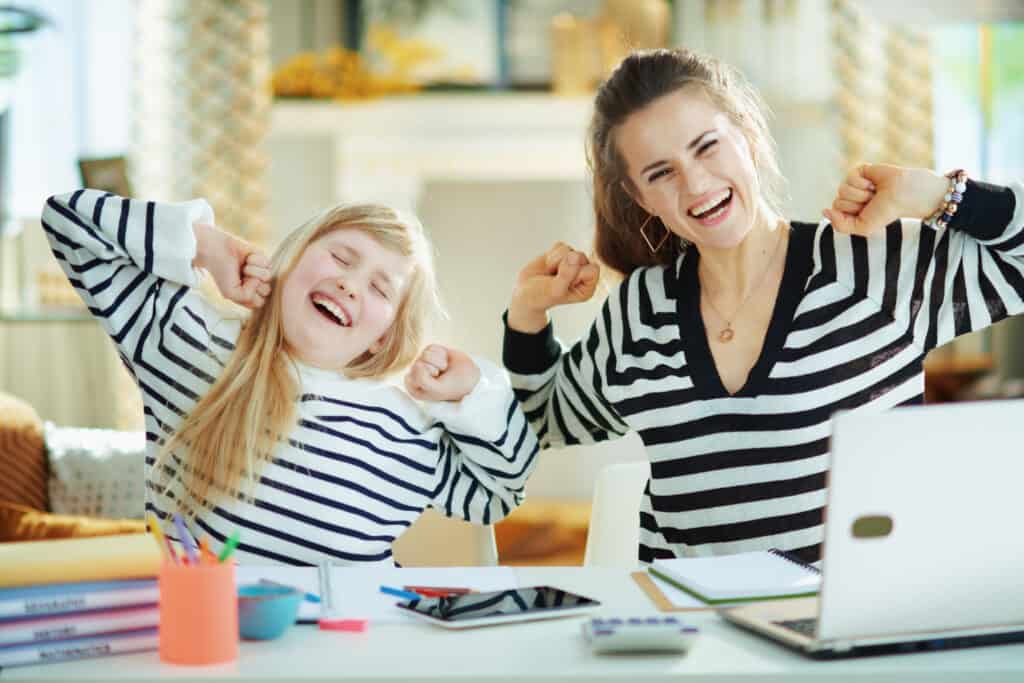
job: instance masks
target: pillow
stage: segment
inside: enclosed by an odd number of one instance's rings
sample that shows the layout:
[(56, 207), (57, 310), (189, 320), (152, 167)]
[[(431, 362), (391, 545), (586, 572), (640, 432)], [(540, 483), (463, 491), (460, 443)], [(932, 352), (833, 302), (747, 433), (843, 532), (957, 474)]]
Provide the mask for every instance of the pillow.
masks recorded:
[(100, 536), (127, 533), (146, 533), (145, 523), (140, 520), (120, 519), (100, 519), (78, 516), (52, 514), (12, 503), (0, 502), (0, 542), (25, 541), (75, 537)]
[(145, 433), (98, 429), (59, 427), (47, 422), (45, 426), (45, 437), (50, 469), (49, 484), (50, 511), (61, 514), (114, 518), (142, 518), (144, 509), (144, 483)]
[(0, 392), (0, 472), (4, 473), (0, 481), (0, 501), (8, 501), (33, 508), (44, 510), (48, 508), (47, 491), (47, 459), (45, 447), (43, 422), (30, 404), (11, 395)]

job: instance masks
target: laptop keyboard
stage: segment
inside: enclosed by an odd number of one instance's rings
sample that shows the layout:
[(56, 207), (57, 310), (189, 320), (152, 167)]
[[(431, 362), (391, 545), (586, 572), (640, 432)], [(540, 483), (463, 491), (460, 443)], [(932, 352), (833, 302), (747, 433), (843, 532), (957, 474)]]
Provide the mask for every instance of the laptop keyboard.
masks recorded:
[(817, 624), (817, 618), (804, 618), (802, 619), (786, 620), (773, 622), (774, 624), (799, 633), (810, 638), (814, 638)]

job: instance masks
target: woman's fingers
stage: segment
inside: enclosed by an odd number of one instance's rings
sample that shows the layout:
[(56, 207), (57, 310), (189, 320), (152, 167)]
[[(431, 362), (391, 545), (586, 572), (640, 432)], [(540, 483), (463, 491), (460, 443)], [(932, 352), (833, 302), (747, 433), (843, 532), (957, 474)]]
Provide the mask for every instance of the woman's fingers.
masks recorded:
[(865, 203), (869, 201), (874, 195), (873, 190), (863, 188), (854, 185), (848, 182), (844, 182), (839, 188), (838, 193), (838, 198), (850, 201)]

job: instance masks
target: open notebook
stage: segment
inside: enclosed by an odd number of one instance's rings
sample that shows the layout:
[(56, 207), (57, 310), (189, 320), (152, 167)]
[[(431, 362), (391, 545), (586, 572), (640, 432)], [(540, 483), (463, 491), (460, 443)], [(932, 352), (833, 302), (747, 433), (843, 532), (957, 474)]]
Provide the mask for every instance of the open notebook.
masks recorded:
[(813, 596), (817, 594), (820, 584), (820, 573), (818, 569), (776, 550), (768, 550), (720, 556), (689, 558), (655, 559), (649, 568), (650, 573), (709, 605), (714, 605), (770, 599)]

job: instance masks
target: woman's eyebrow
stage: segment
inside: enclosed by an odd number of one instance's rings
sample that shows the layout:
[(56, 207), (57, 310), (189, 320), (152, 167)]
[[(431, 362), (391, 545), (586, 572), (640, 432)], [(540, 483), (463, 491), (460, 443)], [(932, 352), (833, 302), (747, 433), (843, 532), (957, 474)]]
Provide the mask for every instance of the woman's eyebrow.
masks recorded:
[[(699, 145), (702, 139), (707, 135), (713, 132), (716, 129), (710, 129), (705, 131), (692, 140), (687, 146), (687, 150), (691, 150)], [(649, 171), (654, 169), (661, 165), (669, 163), (665, 160), (658, 160), (648, 165), (641, 170), (641, 174), (645, 174)]]

